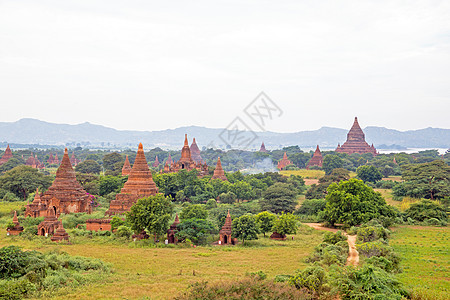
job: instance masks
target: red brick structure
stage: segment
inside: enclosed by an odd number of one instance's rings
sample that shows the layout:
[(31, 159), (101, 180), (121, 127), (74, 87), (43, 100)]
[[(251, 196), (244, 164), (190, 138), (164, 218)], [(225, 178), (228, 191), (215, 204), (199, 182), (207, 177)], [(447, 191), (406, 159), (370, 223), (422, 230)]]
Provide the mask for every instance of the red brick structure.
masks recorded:
[(178, 231), (177, 227), (180, 222), (178, 216), (178, 214), (177, 213), (175, 219), (173, 223), (170, 227), (167, 232), (167, 237), (168, 243), (172, 244), (176, 244), (178, 241), (177, 237), (175, 235)]
[(55, 158), (52, 153), (50, 153), (49, 158), (47, 161), (48, 164), (53, 165), (51, 164), (56, 164), (56, 165), (60, 163), (58, 157), (57, 153), (56, 155), (55, 153)]
[(8, 144), (3, 155), (0, 159), (0, 165), (4, 164), (5, 163), (11, 159), (13, 157), (12, 152), (10, 148), (9, 144)]
[(36, 169), (42, 169), (44, 168), (44, 164), (40, 162), (38, 158), (37, 159), (37, 155), (33, 156), (33, 153), (31, 153), (29, 158), (26, 161), (26, 165)]
[(127, 181), (121, 191), (121, 193), (116, 195), (116, 199), (111, 201), (109, 210), (106, 213), (107, 215), (122, 214), (129, 211), (132, 205), (136, 203), (138, 199), (157, 194), (158, 193), (158, 189), (155, 184), (145, 156), (142, 143), (140, 142), (134, 163)]
[(264, 142), (262, 142), (259, 152), (267, 152), (267, 150), (266, 150)]
[(278, 162), (277, 168), (280, 170), (284, 170), (288, 165), (292, 164), (290, 160), (288, 158), (286, 152), (284, 152), (283, 159)]
[(131, 167), (128, 157), (128, 155), (126, 155), (126, 157), (122, 170), (122, 176), (129, 176), (131, 172)]
[(65, 241), (69, 241), (69, 236), (68, 234), (63, 227), (62, 221), (59, 221), (56, 226), (57, 229), (56, 230), (51, 238), (51, 241), (58, 242), (65, 240)]
[(270, 236), (270, 239), (279, 240), (286, 240), (286, 235), (282, 235), (276, 232), (272, 232), (274, 233)]
[(147, 231), (143, 230), (138, 234), (133, 234), (132, 237), (133, 240), (137, 240), (148, 239), (150, 236), (145, 232)]
[(166, 161), (166, 164), (170, 165), (173, 163), (170, 152)]
[(160, 163), (159, 162), (157, 154), (155, 160), (155, 161), (152, 166), (152, 167), (157, 168), (158, 167)]
[(111, 219), (88, 219), (86, 222), (86, 230), (93, 231), (111, 231)]
[(15, 235), (13, 236), (19, 235), (22, 231), (23, 233), (24, 228), (21, 226), (20, 225), (19, 221), (18, 223), (17, 213), (18, 212), (14, 211), (13, 224), (16, 225), (12, 228), (7, 228), (7, 235)]
[[(32, 217), (46, 216), (49, 208), (51, 208), (54, 212), (55, 216), (58, 216), (62, 213), (66, 214), (84, 212), (91, 213), (92, 209), (91, 204), (91, 200), (89, 196), (76, 179), (75, 172), (70, 162), (67, 149), (66, 147), (61, 164), (56, 173), (56, 177), (49, 189), (41, 196), (35, 196), (35, 199), (32, 204), (27, 205), (25, 213), (25, 216), (34, 216)], [(35, 204), (36, 197), (41, 200)], [(39, 202), (42, 203), (39, 208)]]
[(214, 173), (211, 179), (220, 179), (226, 181), (228, 180), (226, 176), (225, 175), (224, 170), (222, 168), (220, 157), (218, 157), (218, 159), (216, 167), (214, 171)]
[(318, 144), (312, 158), (309, 161), (306, 167), (306, 169), (308, 169), (313, 166), (322, 167), (323, 162), (323, 158), (320, 150)]
[(349, 154), (356, 153), (362, 154), (365, 153), (372, 153), (373, 155), (377, 155), (377, 152), (373, 144), (370, 147), (365, 140), (365, 135), (360, 127), (356, 116), (353, 125), (347, 135), (347, 140), (341, 147), (339, 144), (335, 151), (339, 153), (345, 153)]
[(193, 159), (191, 155), (191, 151), (188, 142), (187, 135), (186, 133), (185, 138), (184, 145), (181, 152), (181, 157), (178, 162), (174, 162), (170, 165), (167, 161), (162, 172), (167, 173), (177, 172), (183, 169), (189, 171), (196, 169), (199, 173), (200, 177), (208, 175), (208, 167), (206, 163), (196, 163)]
[(194, 161), (198, 164), (198, 163), (202, 163), (203, 161), (199, 147), (197, 145), (196, 140), (197, 139), (193, 138), (193, 141), (190, 147), (191, 152), (191, 156)]
[(70, 159), (70, 163), (71, 161), (72, 166), (77, 166), (81, 161), (76, 158), (74, 153), (73, 151)]
[(44, 219), (38, 226), (38, 235), (43, 236), (50, 236), (54, 234), (59, 225), (59, 222), (57, 218), (53, 209), (49, 208)]
[(232, 222), (230, 214), (228, 209), (228, 211), (227, 216), (225, 222), (225, 223), (222, 228), (219, 232), (220, 237), (219, 240), (219, 245), (235, 245), (238, 241), (234, 238), (232, 238)]

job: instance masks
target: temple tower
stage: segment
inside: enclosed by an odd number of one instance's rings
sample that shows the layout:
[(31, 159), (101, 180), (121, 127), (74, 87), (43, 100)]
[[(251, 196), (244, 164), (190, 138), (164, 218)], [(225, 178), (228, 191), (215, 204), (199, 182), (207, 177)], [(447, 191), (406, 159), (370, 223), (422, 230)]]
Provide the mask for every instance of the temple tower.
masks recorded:
[(226, 181), (227, 181), (227, 177), (226, 177), (223, 169), (221, 163), (220, 157), (218, 157), (218, 159), (216, 167), (214, 171), (214, 173), (211, 179), (220, 179)]

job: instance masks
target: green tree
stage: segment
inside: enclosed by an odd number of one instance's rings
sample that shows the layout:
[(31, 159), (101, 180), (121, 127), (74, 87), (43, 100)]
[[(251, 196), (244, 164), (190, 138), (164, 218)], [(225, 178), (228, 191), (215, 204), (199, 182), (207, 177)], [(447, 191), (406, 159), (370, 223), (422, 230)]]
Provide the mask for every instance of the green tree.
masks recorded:
[(103, 158), (103, 166), (105, 169), (106, 170), (115, 171), (117, 168), (117, 163), (122, 163), (122, 165), (119, 167), (121, 168), (123, 167), (123, 162), (124, 164), (125, 159), (123, 156), (116, 152), (114, 152), (112, 153), (106, 154)]
[(100, 176), (99, 183), (99, 194), (102, 196), (109, 194), (109, 193), (114, 192), (118, 193), (123, 186), (123, 182), (121, 177), (108, 175), (106, 176)]
[(358, 225), (362, 224), (380, 216), (390, 217), (394, 217), (396, 213), (393, 208), (387, 205), (380, 193), (376, 192), (362, 181), (357, 179), (348, 179), (350, 180), (331, 184), (328, 189), (328, 194), (326, 197), (326, 201), (327, 201), (324, 213), (324, 219), (332, 225), (338, 223), (342, 223), (349, 226)]
[(245, 214), (238, 218), (235, 218), (232, 223), (232, 230), (234, 237), (242, 239), (243, 243), (245, 243), (245, 240), (249, 240), (258, 239), (257, 235), (259, 232), (255, 216), (251, 214)]
[(326, 155), (323, 160), (323, 169), (327, 175), (330, 174), (334, 170), (332, 169), (341, 168), (344, 166), (344, 161), (337, 155), (328, 154), (330, 155)]
[(365, 182), (372, 182), (374, 183), (382, 179), (382, 175), (380, 171), (374, 166), (372, 166), (364, 165), (357, 168), (357, 177)]
[(80, 163), (75, 167), (75, 171), (78, 172), (88, 174), (96, 174), (100, 173), (101, 169), (101, 167), (96, 161), (92, 160), (86, 160)]
[(287, 234), (295, 234), (297, 231), (298, 226), (297, 223), (297, 217), (294, 215), (290, 213), (282, 213), (274, 222), (274, 224), (272, 230), (283, 236)]
[(3, 173), (12, 169), (20, 165), (24, 164), (24, 163), (23, 159), (19, 159), (14, 157), (10, 159), (5, 163), (0, 166), (0, 173)]
[(432, 201), (428, 200), (421, 200), (420, 202), (414, 203), (405, 211), (405, 217), (410, 218), (417, 221), (422, 222), (432, 218), (439, 219), (437, 220), (447, 222), (447, 214), (444, 208), (440, 205)]
[(237, 181), (230, 186), (230, 191), (231, 191), (236, 195), (237, 199), (242, 200), (248, 200), (253, 199), (257, 196), (256, 195), (252, 188), (250, 184), (244, 181)]
[(193, 243), (197, 245), (201, 244), (205, 244), (208, 236), (214, 231), (214, 226), (210, 221), (203, 219), (192, 218), (188, 219), (182, 221), (177, 227), (178, 231), (176, 234), (177, 238), (180, 240), (190, 239)]
[(274, 222), (277, 218), (277, 216), (267, 211), (265, 211), (256, 215), (256, 220), (258, 224), (261, 233), (262, 232), (264, 234), (264, 238), (266, 232), (270, 232), (271, 231), (274, 224)]
[(296, 194), (295, 189), (292, 188), (292, 185), (284, 183), (276, 183), (268, 188), (263, 194), (263, 199), (260, 200), (260, 203), (262, 210), (270, 211), (274, 213), (289, 212), (293, 212), (298, 202), (296, 198)]
[(165, 234), (169, 226), (173, 210), (171, 199), (161, 194), (158, 194), (144, 198), (139, 199), (137, 203), (132, 206), (130, 212), (127, 213), (127, 221), (135, 232), (139, 232), (145, 229), (149, 232), (154, 234), (156, 240), (156, 236), (160, 234)]
[(19, 197), (23, 197), (24, 200), (26, 200), (29, 193), (36, 190), (38, 188), (41, 190), (45, 190), (51, 185), (52, 181), (51, 177), (46, 176), (41, 173), (36, 169), (24, 165), (20, 165), (8, 171), (0, 177), (0, 185), (2, 189), (8, 190), (13, 193)]
[(208, 212), (204, 206), (205, 205), (197, 204), (187, 204), (182, 210), (180, 214), (180, 216), (181, 220), (194, 219), (192, 218), (201, 219), (206, 219), (208, 216)]

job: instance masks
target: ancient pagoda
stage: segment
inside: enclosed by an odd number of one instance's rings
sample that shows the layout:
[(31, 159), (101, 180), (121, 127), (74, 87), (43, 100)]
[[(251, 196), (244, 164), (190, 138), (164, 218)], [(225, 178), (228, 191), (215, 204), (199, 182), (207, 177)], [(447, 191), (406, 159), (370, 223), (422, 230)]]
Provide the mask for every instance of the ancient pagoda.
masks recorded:
[(12, 152), (10, 148), (9, 144), (8, 144), (3, 155), (0, 159), (0, 165), (1, 165), (7, 162), (13, 157)]
[(225, 222), (222, 228), (219, 233), (220, 237), (219, 238), (219, 245), (233, 245), (236, 243), (236, 239), (232, 238), (232, 222), (229, 210), (228, 211)]
[(7, 228), (7, 235), (19, 235), (24, 229), (20, 224), (18, 220), (17, 213), (18, 212), (14, 211), (14, 215), (13, 220), (14, 227), (11, 228)]
[(125, 163), (124, 164), (122, 170), (122, 176), (126, 176), (130, 175), (131, 170), (131, 166), (128, 158), (128, 155), (126, 155)]
[(170, 152), (166, 161), (167, 164), (170, 165), (173, 163)]
[(347, 135), (347, 141), (341, 146), (339, 144), (335, 151), (339, 153), (346, 153), (348, 154), (357, 153), (361, 154), (366, 153), (372, 153), (373, 155), (377, 155), (377, 152), (372, 143), (371, 147), (365, 140), (365, 135), (362, 130), (358, 122), (357, 118), (356, 116), (353, 125)]
[(157, 154), (155, 160), (155, 161), (152, 166), (152, 167), (157, 168), (158, 167), (160, 163), (159, 162)]
[(51, 152), (47, 161), (47, 163), (51, 165), (54, 164), (59, 164), (59, 160), (57, 154), (55, 154), (55, 158)]
[[(89, 196), (76, 179), (75, 172), (70, 162), (67, 149), (66, 147), (61, 164), (57, 170), (55, 179), (47, 191), (41, 196), (36, 193), (33, 205), (27, 205), (25, 215), (38, 217), (42, 216), (46, 216), (49, 208), (53, 209), (55, 216), (59, 216), (62, 212), (63, 214), (84, 212), (91, 213), (92, 208), (90, 202), (91, 200)], [(36, 199), (42, 204), (36, 208), (35, 203)]]
[(277, 167), (280, 170), (284, 170), (288, 165), (292, 164), (290, 160), (288, 158), (286, 153), (285, 151), (282, 159), (282, 160), (279, 161)]
[(170, 225), (170, 227), (167, 232), (167, 237), (168, 243), (172, 244), (176, 244), (178, 241), (177, 237), (175, 235), (178, 231), (177, 227), (180, 222), (178, 216), (178, 214), (177, 213), (174, 221), (172, 225)]
[(322, 167), (323, 162), (323, 158), (320, 150), (318, 144), (312, 158), (309, 161), (306, 167), (306, 169), (310, 169), (309, 168), (314, 166), (318, 167)]
[(221, 163), (220, 157), (218, 157), (218, 159), (216, 167), (214, 171), (214, 173), (211, 179), (218, 179), (222, 180), (227, 181), (227, 177), (226, 177), (223, 169)]
[(208, 175), (208, 167), (206, 163), (198, 163), (194, 161), (191, 154), (191, 150), (188, 143), (187, 135), (186, 133), (185, 138), (184, 145), (181, 151), (181, 159), (177, 162), (172, 162), (170, 165), (167, 160), (163, 170), (164, 173), (168, 173), (177, 172), (181, 170), (185, 170), (190, 171), (194, 169), (198, 171), (200, 177)]
[(197, 139), (193, 138), (193, 141), (190, 147), (191, 152), (191, 156), (193, 160), (197, 163), (202, 163), (203, 161), (202, 157), (201, 156), (200, 150), (196, 142), (196, 140)]
[(138, 199), (157, 194), (158, 193), (158, 189), (155, 184), (145, 156), (142, 143), (140, 142), (134, 163), (127, 181), (121, 191), (121, 193), (116, 195), (116, 199), (111, 201), (109, 210), (105, 213), (109, 215), (118, 214), (122, 214), (129, 211), (132, 205), (136, 203)]
[(72, 166), (76, 166), (80, 163), (80, 159), (79, 161), (75, 156), (75, 153), (73, 151), (70, 159), (70, 163), (71, 161)]
[(268, 151), (266, 150), (264, 142), (263, 141), (259, 150), (259, 152), (264, 152), (264, 153)]
[(69, 241), (69, 236), (68, 234), (63, 227), (62, 221), (59, 221), (57, 225), (56, 226), (57, 228), (54, 234), (51, 238), (51, 241), (58, 242), (65, 240), (65, 241)]
[(46, 236), (50, 236), (54, 234), (59, 224), (59, 222), (57, 218), (53, 209), (49, 208), (44, 219), (38, 226), (38, 235), (48, 237)]

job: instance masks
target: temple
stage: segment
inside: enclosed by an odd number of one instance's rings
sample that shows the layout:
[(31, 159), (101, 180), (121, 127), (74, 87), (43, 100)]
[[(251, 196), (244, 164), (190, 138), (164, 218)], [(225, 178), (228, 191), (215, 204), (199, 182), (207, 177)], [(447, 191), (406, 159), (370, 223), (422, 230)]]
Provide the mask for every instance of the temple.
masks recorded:
[(283, 159), (278, 162), (277, 168), (280, 170), (284, 170), (288, 165), (292, 164), (290, 160), (288, 158), (286, 152), (284, 152)]
[(219, 238), (219, 245), (235, 245), (237, 242), (235, 238), (232, 238), (232, 222), (230, 214), (228, 209), (228, 211), (225, 222), (222, 228), (219, 233), (220, 237)]
[(0, 159), (0, 165), (1, 165), (7, 162), (13, 157), (12, 152), (10, 148), (9, 144), (8, 144), (3, 155)]
[(42, 169), (44, 168), (44, 164), (40, 162), (38, 158), (37, 159), (37, 155), (33, 155), (33, 153), (31, 153), (29, 158), (27, 159), (25, 163), (26, 165), (36, 169)]
[(131, 167), (128, 157), (128, 155), (126, 155), (125, 163), (124, 164), (122, 170), (122, 176), (126, 176), (130, 175), (131, 171)]
[(170, 165), (173, 163), (170, 152), (166, 161), (166, 164)]
[(58, 156), (59, 155), (55, 154), (55, 158), (52, 154), (53, 153), (50, 153), (49, 158), (47, 161), (48, 164), (52, 165), (53, 164), (57, 164), (55, 165), (59, 164), (59, 161)]
[(111, 201), (109, 210), (106, 213), (107, 215), (122, 214), (129, 211), (132, 205), (136, 203), (138, 199), (157, 194), (158, 193), (158, 189), (155, 184), (145, 156), (142, 143), (140, 142), (134, 163), (127, 181), (122, 189), (120, 194), (117, 194), (115, 200)]
[(7, 235), (19, 235), (24, 229), (20, 224), (17, 217), (17, 213), (18, 212), (14, 211), (14, 215), (13, 220), (14, 227), (10, 228), (7, 228)]
[(170, 227), (167, 232), (167, 237), (168, 243), (172, 244), (176, 244), (178, 241), (178, 240), (175, 234), (178, 232), (177, 226), (181, 223), (180, 222), (178, 216), (178, 214), (176, 214), (175, 220), (174, 222)]
[(69, 241), (69, 236), (68, 234), (63, 227), (62, 221), (59, 221), (57, 225), (56, 226), (57, 229), (56, 230), (51, 238), (51, 241), (58, 242), (65, 240), (65, 241)]
[(86, 230), (93, 231), (111, 231), (111, 219), (90, 219), (86, 220)]
[(314, 166), (318, 167), (322, 167), (323, 162), (323, 158), (320, 150), (318, 144), (312, 158), (309, 161), (306, 167), (306, 169), (310, 169), (309, 168)]
[(46, 236), (50, 236), (54, 234), (59, 224), (59, 222), (57, 218), (53, 209), (49, 208), (46, 215), (44, 219), (38, 226), (38, 235), (48, 237)]
[(191, 151), (188, 142), (187, 135), (186, 133), (185, 138), (184, 145), (181, 151), (181, 159), (177, 162), (173, 162), (170, 165), (167, 160), (163, 170), (164, 173), (168, 173), (177, 172), (183, 169), (189, 171), (194, 170), (194, 169), (198, 171), (200, 177), (208, 175), (208, 167), (206, 163), (196, 163), (193, 159), (191, 155)]
[(35, 198), (32, 203), (26, 206), (25, 216), (37, 217), (46, 216), (50, 207), (54, 211), (54, 215), (59, 216), (62, 212), (63, 214), (84, 212), (91, 213), (92, 210), (89, 196), (76, 179), (75, 172), (70, 162), (67, 149), (65, 149), (64, 155), (61, 164), (57, 170), (55, 179), (49, 188), (42, 196), (36, 191)]
[(266, 150), (264, 142), (262, 142), (259, 152), (267, 152), (267, 150)]
[(159, 162), (157, 154), (155, 160), (155, 161), (152, 166), (152, 167), (157, 168), (158, 167), (160, 163)]
[(226, 181), (228, 180), (226, 176), (225, 175), (224, 171), (222, 167), (220, 157), (218, 157), (218, 159), (216, 167), (214, 171), (214, 173), (211, 179), (218, 179)]
[(76, 158), (74, 153), (73, 151), (70, 159), (70, 163), (71, 161), (72, 166), (77, 166), (81, 161)]
[(356, 116), (353, 125), (347, 135), (347, 141), (341, 146), (339, 144), (335, 151), (339, 153), (346, 153), (348, 154), (357, 153), (361, 154), (366, 153), (372, 153), (373, 155), (377, 155), (377, 152), (372, 143), (371, 147), (365, 140), (365, 135), (362, 130), (358, 122), (357, 118)]
[(202, 157), (201, 156), (200, 150), (197, 145), (196, 140), (197, 139), (193, 138), (193, 141), (190, 147), (191, 152), (191, 156), (193, 160), (197, 163), (202, 163), (203, 161)]

